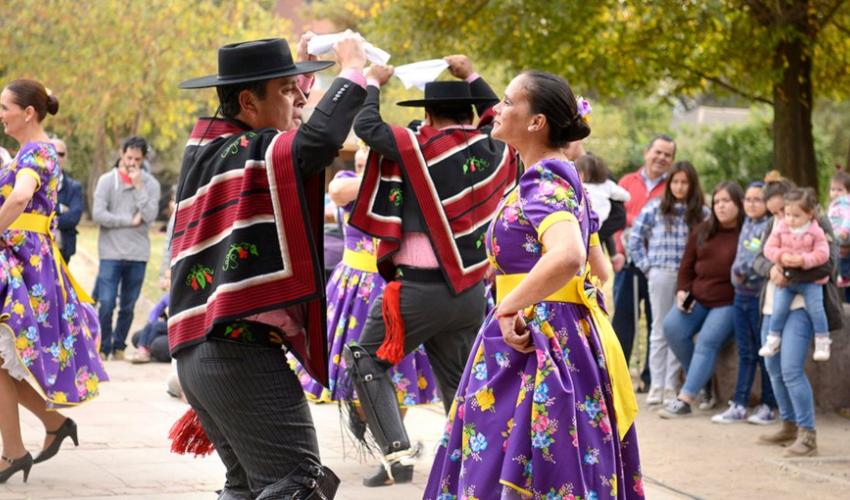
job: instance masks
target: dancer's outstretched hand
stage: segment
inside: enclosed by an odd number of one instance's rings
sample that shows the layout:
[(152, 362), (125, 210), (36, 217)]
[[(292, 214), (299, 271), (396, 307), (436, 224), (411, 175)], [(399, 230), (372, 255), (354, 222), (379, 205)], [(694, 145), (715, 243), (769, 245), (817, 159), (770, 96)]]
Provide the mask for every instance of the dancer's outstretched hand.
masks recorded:
[(474, 70), (470, 59), (466, 55), (460, 54), (446, 56), (444, 59), (449, 65), (449, 70), (454, 77), (464, 80), (475, 71)]
[(366, 57), (364, 49), (364, 38), (359, 34), (346, 30), (345, 37), (336, 42), (334, 47), (339, 65), (343, 70), (350, 69), (362, 70), (365, 66), (366, 62)]
[(367, 80), (373, 79), (378, 82), (381, 87), (387, 83), (394, 73), (394, 67), (390, 65), (389, 66), (374, 64), (367, 69), (366, 76)]
[(311, 31), (307, 31), (303, 33), (297, 47), (297, 61), (312, 61), (319, 60), (317, 56), (309, 54), (308, 51), (308, 46), (309, 42), (316, 34)]

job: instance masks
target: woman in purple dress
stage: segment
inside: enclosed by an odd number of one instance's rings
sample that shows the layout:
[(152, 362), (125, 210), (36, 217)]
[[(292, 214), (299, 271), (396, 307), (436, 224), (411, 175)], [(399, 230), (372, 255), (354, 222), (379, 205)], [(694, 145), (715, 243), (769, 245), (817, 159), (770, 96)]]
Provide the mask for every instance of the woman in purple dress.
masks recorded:
[(497, 306), (480, 331), (451, 409), (445, 435), (439, 446), (424, 497), (428, 499), (584, 498), (643, 498), (643, 491), (634, 419), (637, 407), (623, 354), (601, 305), (601, 296), (588, 275), (587, 261), (598, 259), (602, 252), (592, 236), (599, 222), (589, 206), (574, 165), (564, 157), (559, 148), (591, 133), (567, 83), (559, 77), (543, 72), (525, 72), (514, 79), (506, 90), (504, 100), (496, 106), (493, 136), (517, 148), (527, 169), (516, 188), (505, 198), (487, 234), (487, 250), (496, 269)]
[[(54, 410), (81, 404), (97, 396), (99, 383), (107, 379), (97, 352), (99, 329), (97, 317), (90, 305), (80, 301), (88, 298), (68, 272), (53, 238), (55, 209), (60, 168), (56, 152), (41, 124), (47, 113), (54, 114), (58, 111), (58, 100), (47, 92), (43, 85), (33, 80), (20, 79), (12, 82), (0, 93), (0, 117), (6, 134), (14, 138), (21, 146), (13, 162), (0, 170), (0, 358), (0, 428), (3, 440), (3, 455), (0, 464), (0, 484), (19, 470), (23, 471), (25, 482), (32, 464), (44, 461), (55, 455), (65, 436), (77, 443), (76, 423)], [(41, 420), (47, 433), (42, 452), (33, 460), (21, 440), (18, 405), (24, 406)]]
[[(352, 341), (358, 341), (372, 302), (382, 293), (385, 282), (378, 273), (376, 264), (377, 240), (350, 226), (346, 222), (359, 188), (362, 173), (366, 159), (366, 150), (360, 149), (355, 156), (356, 172), (343, 170), (337, 173), (329, 186), (330, 199), (339, 206), (338, 215), (343, 223), (344, 241), (345, 246), (342, 261), (336, 266), (326, 287), (326, 293), (328, 304), (327, 319), (329, 342), (329, 390), (316, 382), (303, 370), (298, 370), (299, 378), (309, 399), (324, 402), (345, 400), (347, 395), (339, 392), (347, 390), (339, 385), (339, 381), (346, 368), (341, 356), (343, 346)], [(420, 346), (418, 350), (408, 356), (390, 372), (399, 402), (403, 407), (440, 401), (436, 391), (436, 384), (424, 348)]]

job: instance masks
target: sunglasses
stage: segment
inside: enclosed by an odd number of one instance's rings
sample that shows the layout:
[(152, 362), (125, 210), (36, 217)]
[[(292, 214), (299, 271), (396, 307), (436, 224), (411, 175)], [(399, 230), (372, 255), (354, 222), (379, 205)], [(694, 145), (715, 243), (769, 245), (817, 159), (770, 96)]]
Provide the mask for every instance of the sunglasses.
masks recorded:
[(57, 155), (60, 157), (64, 157), (66, 156), (66, 152), (62, 151), (57, 151)]

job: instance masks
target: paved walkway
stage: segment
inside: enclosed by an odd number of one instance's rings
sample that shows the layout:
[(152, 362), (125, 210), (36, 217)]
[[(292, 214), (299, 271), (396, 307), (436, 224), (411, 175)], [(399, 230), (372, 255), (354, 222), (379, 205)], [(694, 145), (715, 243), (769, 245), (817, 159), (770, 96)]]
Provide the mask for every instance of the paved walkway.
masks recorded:
[[(183, 402), (167, 395), (163, 381), (170, 370), (169, 365), (155, 364), (139, 366), (109, 361), (106, 367), (113, 381), (102, 386), (102, 396), (95, 401), (67, 412), (79, 425), (80, 447), (75, 449), (69, 439), (54, 459), (34, 467), (26, 485), (19, 474), (0, 487), (0, 499), (134, 499), (213, 500), (214, 491), (222, 486), (224, 470), (216, 455), (198, 459), (171, 454), (166, 436), (171, 425), (187, 408)], [(373, 461), (358, 462), (351, 445), (343, 446), (337, 406), (333, 405), (311, 405), (319, 435), (322, 458), (344, 481), (336, 498), (343, 500), (382, 499), (415, 500), (421, 496), (433, 456), (432, 450), (443, 429), (442, 407), (435, 405), (409, 410), (406, 421), (413, 440), (421, 440), (425, 446), (412, 483), (388, 488), (371, 489), (361, 486), (361, 478), (374, 470)], [(32, 415), (22, 411), (23, 434), (28, 448), (35, 453), (43, 440), (43, 428)], [(648, 484), (651, 498), (682, 498)]]
[[(0, 499), (177, 499), (213, 499), (223, 480), (223, 467), (215, 455), (199, 459), (171, 454), (166, 436), (171, 425), (187, 408), (183, 402), (165, 394), (164, 381), (170, 369), (169, 364), (138, 365), (108, 361), (107, 369), (113, 381), (102, 385), (102, 396), (95, 401), (66, 412), (79, 423), (80, 448), (74, 448), (68, 439), (56, 458), (34, 467), (26, 485), (19, 474), (0, 487)], [(753, 445), (754, 437), (765, 429), (750, 425), (719, 426), (709, 423), (706, 413), (684, 421), (662, 421), (651, 411), (642, 408), (638, 423), (648, 499), (713, 498), (841, 498), (850, 485), (850, 422), (836, 416), (819, 415), (820, 459), (783, 460), (780, 449)], [(406, 418), (411, 438), (425, 443), (413, 483), (371, 490), (361, 486), (361, 478), (375, 469), (372, 461), (359, 462), (351, 445), (344, 446), (336, 405), (310, 405), (318, 430), (323, 461), (342, 478), (338, 500), (370, 499), (409, 500), (420, 498), (433, 456), (432, 451), (445, 423), (440, 405), (412, 408)], [(31, 414), (21, 411), (24, 439), (30, 451), (38, 451), (44, 435), (40, 424)]]
[[(134, 366), (124, 362), (107, 362), (111, 382), (103, 385), (100, 399), (67, 412), (79, 425), (80, 448), (75, 448), (68, 440), (54, 460), (35, 466), (26, 485), (19, 474), (0, 487), (0, 499), (95, 499), (160, 500), (216, 499), (214, 491), (222, 486), (224, 470), (216, 455), (199, 459), (171, 454), (167, 434), (171, 425), (188, 407), (165, 393), (164, 381), (171, 367), (161, 364)], [(717, 426), (709, 421), (705, 412), (683, 421), (664, 421), (642, 405), (637, 423), (648, 499), (712, 498), (845, 498), (850, 484), (850, 422), (833, 415), (818, 415), (820, 458), (789, 460), (781, 458), (781, 449), (754, 445), (755, 437), (766, 429), (750, 425)], [(424, 445), (413, 483), (369, 490), (361, 485), (361, 478), (375, 470), (374, 461), (359, 462), (351, 445), (344, 446), (336, 405), (310, 405), (320, 439), (322, 458), (344, 481), (336, 498), (343, 500), (365, 499), (412, 500), (420, 498), (433, 457), (432, 452), (445, 424), (441, 406), (411, 408), (406, 421), (412, 440), (421, 440)], [(43, 428), (33, 416), (22, 410), (22, 425), (25, 442), (30, 450), (37, 453), (43, 439)], [(93, 275), (79, 258), (71, 267), (84, 286), (90, 286)]]

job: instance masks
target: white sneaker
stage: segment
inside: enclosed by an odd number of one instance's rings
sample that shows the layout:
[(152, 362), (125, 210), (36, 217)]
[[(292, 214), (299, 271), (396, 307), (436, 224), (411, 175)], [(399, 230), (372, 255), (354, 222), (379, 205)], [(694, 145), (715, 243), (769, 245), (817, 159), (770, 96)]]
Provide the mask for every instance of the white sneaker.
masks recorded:
[(747, 419), (748, 423), (759, 425), (769, 425), (778, 422), (776, 410), (771, 408), (765, 404), (760, 404)]
[(781, 341), (781, 337), (777, 335), (768, 335), (766, 340), (763, 346), (759, 349), (758, 354), (763, 357), (771, 357), (778, 353)]
[(663, 400), (663, 390), (662, 387), (652, 386), (649, 391), (646, 400), (646, 404), (651, 405), (657, 405), (662, 404)]
[(677, 398), (678, 390), (671, 388), (665, 388), (663, 394), (663, 403), (665, 406)]
[(745, 407), (730, 401), (728, 409), (722, 413), (715, 415), (711, 418), (711, 422), (722, 424), (739, 423), (747, 420), (747, 410)]
[(815, 347), (813, 355), (813, 359), (816, 361), (827, 361), (830, 357), (830, 349), (831, 339), (827, 337), (819, 336), (815, 336)]
[(699, 410), (704, 411), (710, 410), (715, 408), (717, 404), (716, 398), (714, 394), (714, 390), (706, 391), (708, 390), (704, 389), (699, 392), (697, 397)]

